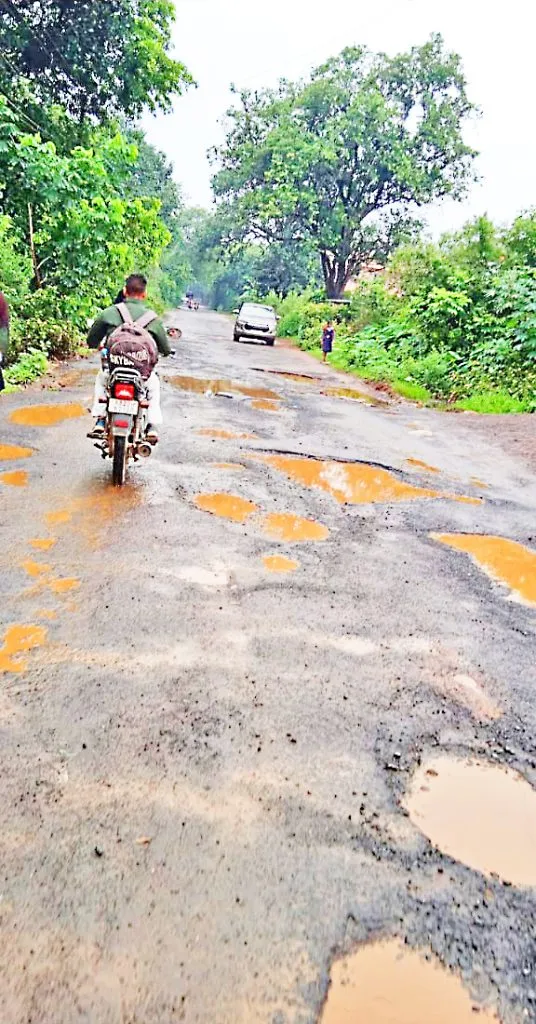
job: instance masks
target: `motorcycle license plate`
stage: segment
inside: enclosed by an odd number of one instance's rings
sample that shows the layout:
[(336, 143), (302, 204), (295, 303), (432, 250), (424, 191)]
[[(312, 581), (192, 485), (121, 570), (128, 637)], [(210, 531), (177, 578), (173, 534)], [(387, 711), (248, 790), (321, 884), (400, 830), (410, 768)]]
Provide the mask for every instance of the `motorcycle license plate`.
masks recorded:
[(137, 415), (140, 404), (136, 401), (121, 400), (113, 398), (110, 398), (108, 404), (108, 410), (112, 413), (121, 413), (131, 415)]

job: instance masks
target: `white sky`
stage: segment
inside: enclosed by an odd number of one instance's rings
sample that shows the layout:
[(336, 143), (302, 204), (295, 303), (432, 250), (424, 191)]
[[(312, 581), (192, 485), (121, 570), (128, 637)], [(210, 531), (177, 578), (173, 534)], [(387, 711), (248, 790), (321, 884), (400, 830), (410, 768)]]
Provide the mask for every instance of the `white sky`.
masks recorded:
[(309, 70), (348, 45), (364, 44), (373, 49), (394, 53), (424, 42), (432, 32), (441, 31), (448, 45), (462, 55), (471, 98), (483, 111), (468, 133), (468, 142), (481, 153), (477, 167), (481, 180), (463, 204), (446, 203), (430, 215), (433, 231), (454, 229), (470, 217), (485, 212), (498, 221), (506, 221), (531, 205), (536, 205), (534, 170), (536, 164), (535, 73), (536, 5), (533, 0), (514, 0), (494, 5), (492, 0), (332, 0), (268, 0), (267, 4), (248, 0), (176, 0), (178, 13), (175, 34), (176, 53), (197, 80), (198, 86), (176, 100), (173, 113), (144, 120), (150, 140), (169, 155), (189, 203), (208, 206), (211, 202), (210, 171), (206, 151), (222, 138), (221, 119), (230, 102), (229, 85), (261, 87), (274, 85), (280, 77), (295, 79), (308, 75)]

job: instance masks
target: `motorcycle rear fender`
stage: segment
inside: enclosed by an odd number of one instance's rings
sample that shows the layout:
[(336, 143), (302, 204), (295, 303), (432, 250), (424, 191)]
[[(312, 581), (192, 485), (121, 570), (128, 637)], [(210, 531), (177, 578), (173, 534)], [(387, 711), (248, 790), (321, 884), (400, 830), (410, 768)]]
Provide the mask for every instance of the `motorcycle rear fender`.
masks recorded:
[(134, 416), (117, 413), (111, 415), (111, 432), (114, 437), (122, 436), (129, 437), (132, 432), (134, 420)]

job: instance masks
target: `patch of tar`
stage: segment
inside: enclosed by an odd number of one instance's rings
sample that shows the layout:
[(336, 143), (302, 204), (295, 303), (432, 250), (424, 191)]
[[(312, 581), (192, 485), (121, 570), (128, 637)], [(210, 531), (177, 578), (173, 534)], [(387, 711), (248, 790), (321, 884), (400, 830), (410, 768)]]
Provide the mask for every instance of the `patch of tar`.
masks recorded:
[(462, 534), (431, 534), (432, 538), (452, 548), (469, 554), (480, 568), (493, 579), (508, 586), (517, 599), (532, 605), (536, 605), (536, 552), (515, 541), (497, 536)]

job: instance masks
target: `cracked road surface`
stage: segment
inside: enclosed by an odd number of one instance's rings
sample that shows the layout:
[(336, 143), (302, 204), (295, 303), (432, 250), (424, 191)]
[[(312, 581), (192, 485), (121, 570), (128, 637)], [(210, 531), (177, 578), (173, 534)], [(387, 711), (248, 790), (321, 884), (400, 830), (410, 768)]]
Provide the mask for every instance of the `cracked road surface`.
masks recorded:
[(0, 724), (2, 745), (0, 918), (2, 1021), (6, 1024), (170, 1024), (174, 1021), (225, 1023), (431, 1024), (430, 1008), (419, 1008), (423, 970), (447, 986), (433, 1002), (453, 1024), (469, 1020), (536, 1021), (536, 874), (535, 535), (536, 479), (528, 468), (472, 431), (471, 419), (393, 402), (344, 378), (292, 348), (233, 344), (230, 320), (205, 311), (173, 314), (185, 333), (175, 358), (162, 363), (165, 428), (155, 457), (135, 467), (123, 492), (111, 489), (110, 470), (85, 438), (94, 364), (80, 361), (58, 371), (47, 385), (0, 399), (0, 557), (1, 561)]

